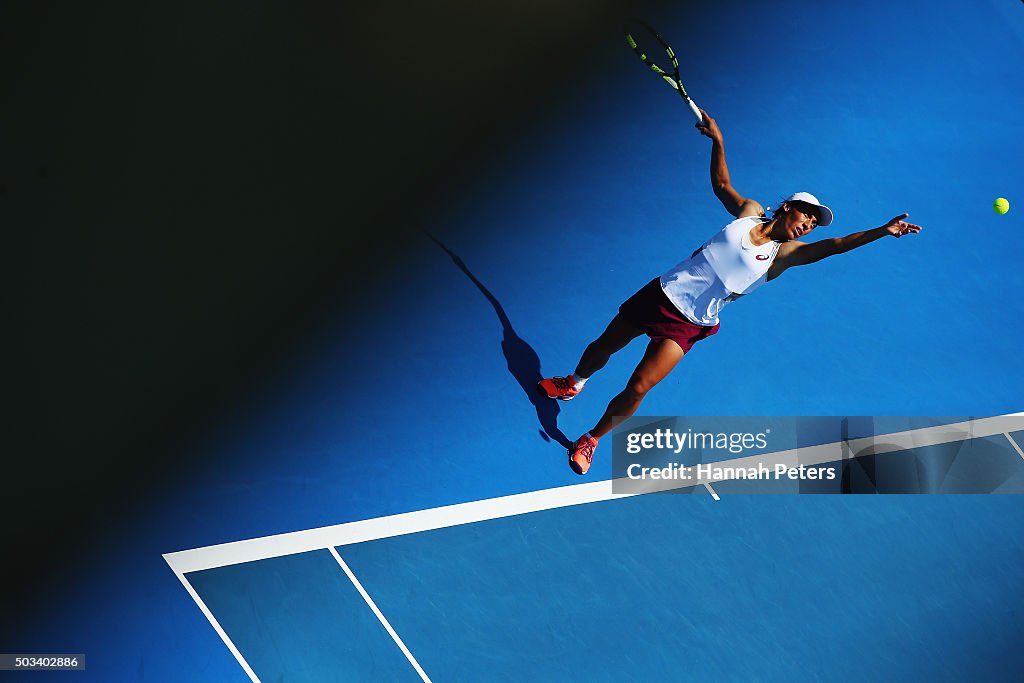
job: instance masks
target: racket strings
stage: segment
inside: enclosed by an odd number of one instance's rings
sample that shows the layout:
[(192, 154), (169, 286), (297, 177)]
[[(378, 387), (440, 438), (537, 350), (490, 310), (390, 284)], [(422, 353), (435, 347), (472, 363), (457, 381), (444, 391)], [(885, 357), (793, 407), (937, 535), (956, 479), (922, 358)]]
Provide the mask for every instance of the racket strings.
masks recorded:
[[(690, 97), (681, 80), (678, 58), (674, 50), (660, 34), (644, 21), (635, 18), (627, 20), (624, 26), (627, 42), (643, 63), (659, 76), (669, 85), (675, 89), (696, 119), (700, 124), (704, 119), (700, 110)], [(656, 63), (640, 43), (636, 36), (641, 36), (644, 43), (653, 47), (652, 39), (663, 49), (667, 64), (671, 65), (671, 72)], [(663, 58), (659, 55), (658, 59), (664, 64)]]
[(626, 41), (640, 59), (653, 72), (659, 76), (665, 77), (672, 75), (675, 81), (679, 81), (679, 60), (676, 56), (676, 52), (662, 36), (649, 27), (641, 25), (649, 35), (654, 38), (664, 51), (672, 68), (671, 72), (658, 66), (647, 52), (633, 36), (632, 32), (626, 31)]
[(687, 97), (685, 90), (682, 85), (679, 74), (679, 66), (678, 59), (673, 49), (661, 35), (651, 27), (635, 19), (634, 23), (643, 28), (643, 33), (649, 34), (660, 46), (672, 70), (667, 70), (657, 64), (654, 60), (641, 45), (631, 30), (627, 28), (626, 33), (627, 42), (644, 64), (678, 90), (683, 97)]

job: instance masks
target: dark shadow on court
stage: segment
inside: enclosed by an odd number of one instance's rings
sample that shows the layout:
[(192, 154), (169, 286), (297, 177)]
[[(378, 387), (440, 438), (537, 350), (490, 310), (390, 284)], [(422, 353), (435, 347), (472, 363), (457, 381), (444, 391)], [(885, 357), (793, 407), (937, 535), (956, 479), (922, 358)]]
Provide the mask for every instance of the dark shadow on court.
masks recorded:
[(534, 408), (542, 428), (540, 434), (546, 440), (551, 439), (567, 448), (571, 446), (571, 442), (557, 426), (557, 417), (560, 411), (557, 403), (538, 393), (536, 385), (542, 379), (539, 357), (533, 348), (516, 333), (500, 302), (494, 296), (471, 272), (461, 258), (429, 232), (423, 232), (440, 247), (477, 287), (492, 306), (502, 325), (503, 333), (501, 347), (509, 371), (521, 387)]
[[(1008, 436), (1000, 435), (976, 438), (971, 431), (951, 430), (949, 439), (942, 443), (905, 449), (888, 442), (885, 434), (860, 440), (860, 449), (855, 453), (850, 446), (848, 418), (843, 420), (843, 460), (838, 463), (841, 467), (840, 492), (846, 494), (953, 494), (1020, 493), (1024, 465), (1014, 449)], [(933, 418), (933, 426), (945, 426), (960, 422), (961, 418)], [(873, 418), (858, 418), (870, 422)]]

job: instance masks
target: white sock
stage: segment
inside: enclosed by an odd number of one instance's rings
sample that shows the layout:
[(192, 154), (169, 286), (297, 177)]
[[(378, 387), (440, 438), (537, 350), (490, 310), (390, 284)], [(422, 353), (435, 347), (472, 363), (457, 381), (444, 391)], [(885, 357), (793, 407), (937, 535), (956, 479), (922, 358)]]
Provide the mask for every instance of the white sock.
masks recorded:
[(574, 372), (569, 377), (573, 384), (573, 389), (578, 391), (582, 389), (589, 378), (577, 376)]

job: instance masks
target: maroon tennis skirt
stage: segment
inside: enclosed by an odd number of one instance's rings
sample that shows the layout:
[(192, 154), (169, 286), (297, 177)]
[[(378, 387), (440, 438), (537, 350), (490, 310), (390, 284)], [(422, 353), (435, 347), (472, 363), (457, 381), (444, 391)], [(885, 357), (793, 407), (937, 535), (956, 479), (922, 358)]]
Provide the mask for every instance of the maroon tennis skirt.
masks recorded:
[(696, 342), (718, 333), (720, 323), (713, 326), (700, 326), (686, 319), (665, 294), (660, 284), (660, 278), (656, 277), (619, 306), (619, 314), (629, 322), (642, 330), (653, 340), (672, 339), (687, 353)]

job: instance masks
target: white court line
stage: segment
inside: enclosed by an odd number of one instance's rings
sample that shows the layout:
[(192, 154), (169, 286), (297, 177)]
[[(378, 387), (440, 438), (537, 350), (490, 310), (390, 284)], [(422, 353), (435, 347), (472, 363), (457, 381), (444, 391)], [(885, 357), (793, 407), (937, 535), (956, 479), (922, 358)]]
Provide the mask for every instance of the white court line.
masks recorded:
[(333, 546), (328, 549), (351, 581), (365, 601), (424, 682), (432, 683), (427, 675), (388, 621), (351, 570)]
[(712, 496), (715, 501), (719, 501), (720, 497), (712, 487), (710, 483), (704, 483), (704, 486), (706, 489)]
[[(179, 574), (339, 546), (558, 508), (630, 497), (646, 493), (671, 490), (721, 481), (728, 477), (693, 477), (689, 481), (661, 480), (641, 489), (636, 482), (624, 479), (599, 481), (536, 491), (398, 514), (389, 516), (169, 553), (163, 556), (174, 571)], [(857, 439), (848, 441), (849, 452), (862, 456), (930, 446), (973, 438), (984, 438), (1024, 429), (1024, 412)], [(835, 443), (741, 458), (712, 464), (742, 468), (780, 464), (813, 466), (838, 460)], [(630, 493), (613, 492), (613, 485), (619, 491), (629, 487)]]
[(1004, 435), (1009, 441), (1010, 443), (1020, 456), (1024, 459), (1024, 450), (1016, 442), (1008, 432), (1005, 432)]
[(186, 574), (195, 571), (362, 542), (556, 508), (609, 500), (639, 494), (613, 494), (610, 479), (583, 484), (574, 485), (421, 510), (325, 527), (234, 542), (165, 554), (164, 558), (172, 568)]
[(217, 633), (241, 666), (245, 672), (254, 683), (261, 683), (258, 677), (238, 650), (205, 603), (182, 573), (175, 571), (176, 575), (197, 604), (202, 612), (207, 618)]

